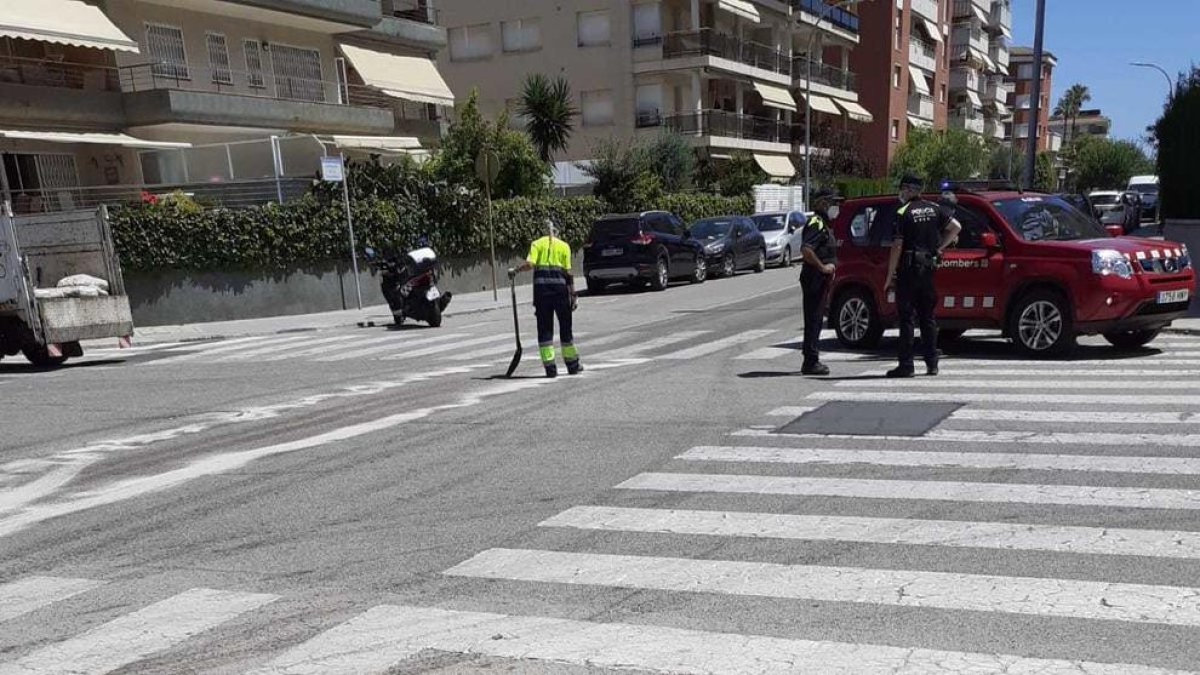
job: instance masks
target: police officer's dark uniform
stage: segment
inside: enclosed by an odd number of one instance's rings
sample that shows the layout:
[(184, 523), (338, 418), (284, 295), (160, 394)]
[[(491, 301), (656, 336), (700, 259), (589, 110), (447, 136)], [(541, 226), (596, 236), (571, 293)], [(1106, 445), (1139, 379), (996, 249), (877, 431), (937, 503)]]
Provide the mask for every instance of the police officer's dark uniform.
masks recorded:
[(899, 353), (899, 366), (887, 373), (888, 377), (911, 377), (914, 373), (914, 341), (915, 323), (920, 323), (923, 355), (929, 375), (938, 375), (937, 327), (934, 315), (937, 299), (934, 277), (943, 247), (962, 228), (944, 207), (920, 198), (919, 190), (923, 182), (918, 177), (906, 176), (901, 181), (902, 199), (907, 198), (897, 211), (896, 235), (889, 267), (889, 287), (894, 287), (900, 330)]
[(813, 195), (814, 213), (807, 221), (802, 237), (802, 254), (803, 264), (800, 279), (802, 289), (804, 330), (802, 348), (803, 356), (802, 375), (829, 375), (829, 368), (819, 361), (819, 345), (825, 307), (825, 301), (833, 275), (833, 267), (836, 263), (836, 241), (830, 226), (830, 208), (842, 199), (831, 189), (822, 189)]

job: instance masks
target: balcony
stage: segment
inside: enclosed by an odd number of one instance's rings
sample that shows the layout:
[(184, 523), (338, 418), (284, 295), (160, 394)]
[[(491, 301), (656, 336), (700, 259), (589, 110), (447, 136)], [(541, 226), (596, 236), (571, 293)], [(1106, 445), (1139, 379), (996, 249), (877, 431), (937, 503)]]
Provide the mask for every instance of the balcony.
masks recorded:
[(338, 82), (296, 77), (276, 77), (270, 72), (249, 73), (227, 70), (213, 71), (192, 66), (187, 73), (170, 73), (171, 67), (164, 64), (144, 64), (119, 68), (120, 89), (124, 92), (124, 105), (128, 126), (145, 126), (173, 123), (274, 128), (311, 133), (333, 133), (387, 136), (395, 131), (398, 100), (371, 88), (359, 85), (344, 85)]
[(775, 143), (791, 143), (791, 130), (789, 125), (776, 120), (734, 113), (720, 110), (704, 110), (699, 112), (672, 114), (662, 117), (663, 126), (675, 133), (686, 136), (709, 136)]
[(19, 120), (24, 125), (74, 126), (110, 129), (124, 126), (124, 115), (118, 69), (113, 66), (0, 56), (0, 117)]
[(977, 111), (971, 111), (955, 110), (950, 113), (948, 120), (949, 127), (968, 131), (979, 134), (983, 134), (985, 129), (985, 121), (981, 114)]
[(704, 28), (699, 31), (670, 33), (663, 38), (663, 59), (671, 59), (698, 56), (710, 56), (728, 60), (752, 67), (791, 76), (791, 65), (787, 53), (769, 46), (744, 40), (709, 28)]
[(381, 0), (381, 10), (384, 16), (390, 16), (404, 20), (433, 25), (439, 25), (439, 15), (437, 10), (429, 4), (429, 0)]
[(1008, 47), (1002, 38), (998, 40), (992, 40), (988, 52), (989, 56), (996, 65), (1002, 70), (1007, 71), (1010, 64), (1010, 52)]
[(912, 0), (912, 10), (923, 17), (932, 21), (940, 23), (941, 18), (940, 16), (938, 0)]
[(986, 118), (984, 125), (984, 135), (991, 138), (1002, 139), (1006, 138), (1005, 124), (1000, 118)]
[(840, 8), (829, 9), (831, 5), (823, 0), (791, 0), (791, 5), (794, 10), (804, 12), (812, 16), (814, 21), (822, 16), (826, 16), (822, 23), (827, 23), (855, 34), (859, 34), (859, 19), (857, 15)]
[(989, 42), (988, 35), (982, 31), (966, 24), (956, 24), (953, 29), (953, 42), (955, 49), (961, 51), (964, 46), (969, 46), (972, 51), (983, 54), (987, 54), (990, 46)]
[(382, 16), (380, 0), (223, 0), (231, 4), (256, 8), (289, 15), (307, 17), (354, 26), (369, 28), (377, 24)]
[(989, 24), (989, 28), (999, 32), (1003, 32), (1011, 29), (1012, 23), (1012, 10), (1009, 0), (995, 0), (992, 4), (991, 10), (989, 14), (990, 19)]
[(966, 89), (975, 90), (979, 90), (981, 78), (979, 71), (972, 68), (958, 67), (951, 70), (949, 84), (951, 90), (962, 90)]
[(908, 97), (907, 114), (927, 120), (933, 120), (934, 116), (934, 102), (931, 96), (923, 94), (912, 93)]
[(979, 17), (988, 16), (991, 8), (991, 4), (989, 0), (955, 0), (953, 8), (953, 20), (968, 19), (974, 17)]
[(986, 87), (984, 91), (984, 100), (993, 100), (1007, 104), (1009, 97), (1013, 90), (1013, 85), (1005, 81), (1004, 76), (992, 76), (987, 79)]
[(815, 61), (810, 62), (807, 57), (802, 56), (792, 59), (792, 69), (793, 79), (799, 82), (803, 81), (811, 71), (811, 79), (813, 83), (821, 84), (843, 90), (854, 92), (858, 92), (856, 75), (851, 71), (838, 68), (832, 65)]
[(382, 0), (382, 19), (369, 30), (356, 32), (351, 34), (372, 41), (379, 41), (425, 51), (438, 50), (447, 46), (448, 42), (446, 30), (439, 25), (439, 12), (426, 0)]
[(936, 52), (934, 46), (928, 42), (914, 36), (910, 38), (909, 45), (909, 56), (911, 64), (929, 71), (934, 72), (937, 70), (936, 58)]

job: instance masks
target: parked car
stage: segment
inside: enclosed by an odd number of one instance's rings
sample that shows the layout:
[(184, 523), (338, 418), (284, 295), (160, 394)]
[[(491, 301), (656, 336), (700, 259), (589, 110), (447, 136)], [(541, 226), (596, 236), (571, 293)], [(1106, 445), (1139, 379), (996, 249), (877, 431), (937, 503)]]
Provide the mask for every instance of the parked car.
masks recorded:
[(1127, 190), (1137, 192), (1141, 198), (1141, 219), (1146, 220), (1158, 220), (1159, 177), (1151, 175), (1131, 176), (1127, 186)]
[(706, 257), (702, 246), (690, 237), (682, 221), (674, 214), (664, 211), (648, 211), (639, 213), (606, 215), (593, 223), (588, 241), (584, 246), (584, 274), (589, 292), (602, 293), (612, 284), (647, 285), (655, 291), (664, 290), (672, 279), (686, 278), (693, 283), (702, 283), (707, 277)]
[(791, 266), (794, 259), (800, 256), (802, 231), (807, 219), (806, 214), (800, 211), (763, 212), (752, 216), (755, 226), (763, 235), (766, 243), (767, 263), (785, 267)]
[(1101, 218), (1104, 213), (1117, 209), (1120, 205), (1121, 192), (1116, 190), (1097, 190), (1089, 193), (1087, 196), (1094, 214), (1097, 219)]
[(1136, 192), (1127, 191), (1119, 194), (1118, 202), (1114, 208), (1105, 212), (1101, 216), (1101, 223), (1116, 236), (1130, 235), (1141, 227), (1142, 204), (1140, 195)]
[[(1178, 243), (1130, 237), (1110, 238), (1103, 228), (1059, 197), (1026, 192), (958, 192), (953, 214), (963, 226), (957, 245), (947, 250), (936, 274), (940, 295), (937, 315), (945, 336), (951, 338), (968, 329), (1000, 329), (1022, 352), (1037, 357), (1066, 355), (1080, 335), (1100, 334), (1119, 349), (1146, 345), (1170, 322), (1186, 315), (1195, 287), (1195, 275), (1187, 247)], [(830, 320), (840, 341), (849, 347), (868, 348), (877, 345), (885, 328), (897, 324), (895, 296), (884, 292), (890, 246), (893, 239), (897, 202), (894, 196), (855, 198), (844, 203), (833, 230), (840, 242), (838, 268), (831, 294)]]
[(691, 236), (703, 246), (709, 269), (715, 274), (724, 277), (731, 277), (739, 270), (752, 269), (756, 272), (762, 272), (766, 269), (767, 252), (765, 238), (756, 228), (752, 219), (744, 216), (722, 216), (698, 220), (692, 223), (689, 229)]

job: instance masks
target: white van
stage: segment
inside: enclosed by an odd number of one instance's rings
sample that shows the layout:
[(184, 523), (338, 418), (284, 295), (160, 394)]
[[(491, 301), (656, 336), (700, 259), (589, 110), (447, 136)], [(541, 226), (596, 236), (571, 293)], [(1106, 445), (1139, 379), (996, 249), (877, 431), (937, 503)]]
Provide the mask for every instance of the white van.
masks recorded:
[(1142, 219), (1157, 219), (1158, 211), (1159, 178), (1153, 175), (1131, 176), (1126, 190), (1137, 192), (1142, 197)]

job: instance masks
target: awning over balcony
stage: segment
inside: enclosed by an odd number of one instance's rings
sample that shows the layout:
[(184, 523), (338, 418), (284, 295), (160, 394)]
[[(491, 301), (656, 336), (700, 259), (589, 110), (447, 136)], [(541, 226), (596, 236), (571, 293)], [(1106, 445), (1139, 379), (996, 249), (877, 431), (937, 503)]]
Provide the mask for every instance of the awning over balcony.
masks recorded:
[(907, 119), (910, 124), (915, 127), (927, 129), (933, 128), (933, 122), (931, 121), (920, 118), (913, 115), (908, 115)]
[(115, 26), (99, 8), (77, 0), (3, 0), (3, 10), (0, 14), (0, 37), (5, 37), (108, 50), (131, 52), (135, 53), (139, 51), (137, 43)]
[(422, 103), (446, 106), (453, 106), (455, 102), (454, 95), (438, 71), (434, 62), (428, 58), (395, 55), (354, 46), (342, 44), (339, 48), (367, 85), (379, 90), (387, 96)]
[(847, 101), (840, 99), (833, 99), (836, 104), (845, 111), (848, 116), (853, 120), (859, 122), (868, 123), (873, 121), (873, 115), (857, 102)]
[(753, 154), (753, 156), (756, 162), (763, 171), (773, 178), (791, 178), (795, 176), (796, 171), (795, 167), (787, 156), (779, 155)]
[(748, 0), (717, 0), (717, 8), (736, 15), (753, 22), (758, 23), (761, 19), (759, 12), (753, 3)]
[(0, 137), (15, 140), (26, 140), (70, 144), (93, 144), (112, 145), (135, 148), (177, 149), (193, 147), (191, 143), (155, 141), (136, 138), (125, 134), (117, 133), (85, 133), (50, 131), (0, 130)]
[(968, 100), (974, 107), (978, 108), (982, 108), (982, 102), (981, 98), (977, 92), (971, 89), (966, 89), (966, 96)]
[(988, 25), (990, 21), (990, 17), (987, 11), (972, 2), (970, 8), (973, 15), (985, 25)]
[(1011, 40), (1013, 39), (1013, 35), (1012, 31), (1010, 27), (1006, 25), (1003, 25), (999, 28), (1001, 33), (1006, 39)]
[(364, 150), (389, 155), (404, 155), (418, 153), (422, 150), (419, 140), (414, 137), (382, 137), (360, 136), (333, 136), (332, 139), (335, 145), (343, 149)]
[(812, 109), (824, 113), (834, 115), (841, 115), (841, 110), (834, 104), (833, 99), (813, 94), (808, 97), (808, 102)]
[(939, 43), (943, 42), (943, 37), (936, 23), (924, 18), (920, 19), (920, 24), (930, 39)]
[(988, 72), (997, 72), (1000, 70), (994, 60), (989, 57), (991, 56), (981, 53), (978, 56), (984, 64), (985, 68)]
[(789, 91), (785, 88), (757, 82), (753, 86), (763, 99), (763, 104), (770, 107), (794, 112), (798, 112), (798, 106), (795, 99)]
[(990, 101), (991, 108), (993, 109), (997, 116), (1003, 118), (1008, 116), (1010, 112), (1007, 106), (1003, 103), (997, 100)]
[(922, 69), (909, 64), (910, 77), (913, 87), (918, 92), (925, 95), (931, 95), (931, 90), (928, 83), (927, 77)]

